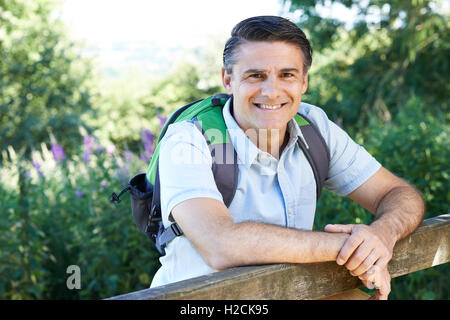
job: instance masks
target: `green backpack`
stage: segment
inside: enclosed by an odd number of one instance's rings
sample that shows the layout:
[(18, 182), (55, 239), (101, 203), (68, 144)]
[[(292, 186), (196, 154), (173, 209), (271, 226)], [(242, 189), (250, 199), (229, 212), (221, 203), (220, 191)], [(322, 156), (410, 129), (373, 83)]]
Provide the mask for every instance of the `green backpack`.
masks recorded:
[[(191, 120), (202, 133), (210, 149), (212, 158), (212, 169), (216, 185), (222, 196), (225, 204), (228, 208), (234, 197), (237, 186), (239, 172), (236, 152), (228, 134), (221, 110), (231, 96), (224, 94), (217, 94), (207, 98), (196, 101), (180, 108), (174, 112), (164, 126), (160, 135), (147, 172), (138, 174), (130, 180), (128, 186), (117, 195), (113, 192), (110, 201), (119, 203), (121, 195), (130, 190), (132, 213), (135, 223), (139, 230), (153, 242), (160, 253), (164, 256), (167, 243), (183, 233), (175, 221), (167, 228), (164, 228), (161, 215), (159, 169), (159, 153), (160, 143), (167, 130), (168, 126), (173, 123), (187, 120)], [(316, 182), (316, 197), (319, 198), (325, 180), (327, 176), (330, 157), (328, 148), (322, 136), (315, 126), (303, 115), (297, 114), (294, 118), (301, 130), (305, 140), (298, 139), (298, 144), (308, 160), (312, 168)]]

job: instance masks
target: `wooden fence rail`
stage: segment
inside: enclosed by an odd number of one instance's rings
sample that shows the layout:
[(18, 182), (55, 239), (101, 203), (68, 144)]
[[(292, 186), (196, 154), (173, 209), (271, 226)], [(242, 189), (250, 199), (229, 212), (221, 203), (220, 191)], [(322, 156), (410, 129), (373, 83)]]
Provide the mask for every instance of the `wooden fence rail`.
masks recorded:
[[(363, 286), (362, 282), (356, 277), (351, 276), (344, 266), (340, 266), (333, 262), (325, 262), (323, 263), (299, 264), (279, 264), (238, 267), (150, 289), (146, 289), (109, 298), (110, 300), (123, 299), (143, 300), (154, 299), (190, 299), (206, 300), (215, 299), (219, 300), (262, 299), (319, 299), (336, 295)], [(395, 245), (393, 256), (388, 267), (392, 278), (411, 273), (445, 263), (450, 262), (450, 213), (424, 220), (420, 227), (412, 234)]]

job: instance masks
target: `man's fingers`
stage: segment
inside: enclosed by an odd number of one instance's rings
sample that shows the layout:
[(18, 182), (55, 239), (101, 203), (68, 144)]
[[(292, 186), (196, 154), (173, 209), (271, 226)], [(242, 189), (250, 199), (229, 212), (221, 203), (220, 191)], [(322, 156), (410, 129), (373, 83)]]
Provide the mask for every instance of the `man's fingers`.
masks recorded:
[[(371, 247), (366, 246), (366, 248), (361, 248), (365, 245), (363, 243), (357, 250), (354, 255), (351, 256), (350, 260), (346, 263), (346, 267), (351, 271), (350, 273), (354, 276), (358, 276), (362, 275), (372, 267), (376, 263), (379, 258), (376, 249), (371, 249)], [(369, 254), (366, 253), (371, 250)], [(359, 263), (360, 265), (354, 266)], [(362, 262), (358, 262), (362, 260)]]
[(390, 275), (386, 276), (381, 280), (381, 285), (379, 289), (380, 293), (381, 297), (382, 295), (382, 300), (387, 300), (389, 294), (391, 290), (391, 280)]
[[(347, 261), (345, 265), (347, 269), (354, 273), (362, 264), (366, 262), (366, 260), (370, 255), (374, 249), (371, 243), (366, 241), (363, 241), (356, 249), (352, 254)], [(375, 258), (373, 258), (375, 261), (372, 261), (371, 264), (366, 267), (362, 265), (362, 269), (365, 269), (364, 272), (367, 270), (371, 267), (376, 260), (377, 260), (376, 253), (374, 253)], [(363, 273), (363, 272), (361, 272), (353, 275), (357, 276)]]
[(342, 265), (346, 264), (348, 260), (356, 249), (360, 246), (364, 239), (354, 234), (352, 234), (345, 242), (338, 255), (336, 260), (337, 264)]
[(384, 285), (377, 289), (372, 297), (375, 298), (372, 300), (387, 300), (390, 292), (390, 286), (389, 286)]
[(363, 275), (359, 277), (363, 282), (366, 287), (370, 289), (376, 288), (377, 289), (373, 295), (370, 299), (373, 300), (387, 300), (391, 289), (391, 282), (390, 284), (391, 279), (390, 275), (386, 267), (384, 268), (380, 267), (377, 262), (370, 270)]
[(373, 265), (368, 271), (363, 274), (357, 277), (360, 277), (358, 278), (364, 281), (373, 283), (375, 284), (378, 280), (378, 278), (377, 278), (381, 271), (380, 267), (376, 265)]
[(364, 280), (362, 281), (365, 286), (369, 289), (373, 289), (375, 288), (375, 284), (372, 281), (368, 280)]
[(326, 232), (335, 233), (346, 233), (350, 234), (352, 231), (353, 225), (334, 224), (327, 224), (324, 229)]

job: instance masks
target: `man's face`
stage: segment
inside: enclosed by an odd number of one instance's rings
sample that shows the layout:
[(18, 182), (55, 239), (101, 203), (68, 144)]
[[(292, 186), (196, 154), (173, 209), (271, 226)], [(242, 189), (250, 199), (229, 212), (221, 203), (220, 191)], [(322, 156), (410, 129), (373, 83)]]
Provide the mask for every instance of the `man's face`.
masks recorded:
[(231, 76), (223, 68), (222, 73), (223, 84), (228, 93), (233, 94), (233, 114), (236, 121), (243, 130), (254, 129), (279, 129), (282, 136), (284, 135), (288, 121), (293, 118), (298, 110), (301, 101), (301, 97), (307, 90), (307, 73), (303, 74), (303, 55), (300, 48), (292, 44), (279, 41), (270, 42), (259, 41), (241, 44), (236, 50), (236, 62), (233, 67)]

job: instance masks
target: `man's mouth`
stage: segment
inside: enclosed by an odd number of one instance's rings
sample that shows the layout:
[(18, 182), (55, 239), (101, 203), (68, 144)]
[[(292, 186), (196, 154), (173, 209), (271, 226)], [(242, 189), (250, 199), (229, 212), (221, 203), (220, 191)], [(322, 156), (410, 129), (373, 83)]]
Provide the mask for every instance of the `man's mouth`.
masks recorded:
[(285, 105), (285, 103), (279, 104), (264, 104), (254, 103), (254, 105), (261, 109), (268, 110), (275, 110), (279, 109)]

